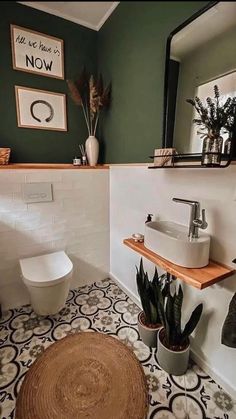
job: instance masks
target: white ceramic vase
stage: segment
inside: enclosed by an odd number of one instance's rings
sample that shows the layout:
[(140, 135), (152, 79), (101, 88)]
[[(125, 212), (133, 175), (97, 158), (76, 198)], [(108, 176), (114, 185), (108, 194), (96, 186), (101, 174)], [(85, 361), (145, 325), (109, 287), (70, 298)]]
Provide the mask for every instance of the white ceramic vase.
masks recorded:
[(87, 138), (87, 139), (85, 143), (85, 147), (89, 165), (92, 166), (96, 166), (97, 164), (99, 152), (99, 143), (96, 137), (91, 135)]

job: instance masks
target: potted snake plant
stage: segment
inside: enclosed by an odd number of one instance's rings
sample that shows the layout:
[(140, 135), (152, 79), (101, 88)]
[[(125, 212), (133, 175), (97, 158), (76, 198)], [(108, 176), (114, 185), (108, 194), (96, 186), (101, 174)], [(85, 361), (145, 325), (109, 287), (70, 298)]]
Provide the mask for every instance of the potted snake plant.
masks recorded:
[(168, 292), (169, 287), (168, 282), (168, 276), (164, 286), (164, 279), (166, 279), (166, 274), (159, 277), (156, 267), (155, 272), (152, 281), (149, 280), (147, 272), (144, 272), (143, 263), (141, 258), (139, 269), (136, 267), (137, 272), (136, 275), (136, 279), (138, 292), (141, 300), (142, 310), (138, 316), (138, 328), (140, 336), (142, 340), (147, 346), (152, 347), (157, 347), (157, 334), (161, 326), (161, 320), (159, 315), (158, 302), (158, 298), (159, 294), (161, 294), (163, 301)]
[(157, 356), (159, 364), (164, 370), (170, 374), (177, 375), (183, 375), (187, 371), (189, 359), (190, 345), (189, 337), (196, 327), (200, 319), (202, 313), (203, 305), (199, 304), (193, 311), (188, 322), (186, 324), (182, 331), (181, 323), (183, 296), (182, 288), (180, 285), (178, 291), (175, 290), (173, 297), (170, 292), (165, 301), (163, 298), (162, 293), (159, 292), (159, 314), (163, 327), (159, 330), (158, 337), (158, 347)]

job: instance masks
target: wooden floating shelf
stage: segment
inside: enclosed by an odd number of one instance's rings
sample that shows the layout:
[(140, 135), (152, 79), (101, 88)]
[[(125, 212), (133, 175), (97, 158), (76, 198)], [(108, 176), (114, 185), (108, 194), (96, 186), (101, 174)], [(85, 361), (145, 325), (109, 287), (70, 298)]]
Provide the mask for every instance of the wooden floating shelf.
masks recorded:
[(167, 272), (173, 275), (196, 288), (203, 289), (208, 287), (219, 282), (224, 279), (234, 274), (235, 270), (232, 268), (216, 262), (210, 260), (209, 264), (206, 267), (194, 269), (190, 268), (186, 268), (176, 265), (165, 259), (161, 257), (157, 254), (146, 248), (143, 243), (135, 242), (134, 239), (129, 238), (124, 240), (123, 243), (127, 246), (133, 250), (137, 252)]
[(109, 169), (109, 165), (101, 165), (93, 166), (85, 165), (77, 166), (72, 164), (48, 163), (14, 163), (16, 164), (0, 165), (0, 170), (19, 169), (66, 169), (83, 170), (90, 169), (94, 170), (103, 169)]

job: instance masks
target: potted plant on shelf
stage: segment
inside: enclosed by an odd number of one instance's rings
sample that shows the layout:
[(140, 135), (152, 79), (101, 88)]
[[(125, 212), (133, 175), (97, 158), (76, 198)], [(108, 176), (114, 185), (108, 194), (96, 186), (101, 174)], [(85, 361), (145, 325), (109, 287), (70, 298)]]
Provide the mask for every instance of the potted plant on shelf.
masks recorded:
[[(219, 166), (221, 161), (221, 156), (223, 143), (222, 132), (228, 132), (231, 143), (232, 141), (231, 134), (232, 134), (236, 113), (236, 97), (230, 98), (229, 96), (223, 103), (223, 97), (221, 100), (219, 89), (216, 84), (214, 87), (214, 98), (207, 97), (205, 106), (201, 99), (197, 96), (193, 99), (187, 99), (186, 101), (194, 107), (198, 115), (193, 120), (194, 123), (200, 127), (198, 133), (203, 138), (202, 155), (202, 165), (207, 166)], [(225, 147), (228, 150), (226, 154), (230, 154), (230, 150), (233, 144), (229, 144), (231, 146)]]
[(163, 327), (159, 330), (158, 337), (158, 345), (157, 356), (159, 364), (164, 370), (170, 374), (177, 375), (184, 375), (188, 367), (190, 347), (189, 337), (196, 327), (200, 319), (202, 313), (203, 305), (199, 304), (194, 310), (191, 315), (183, 330), (182, 331), (181, 324), (183, 293), (182, 288), (180, 285), (177, 293), (176, 290), (173, 296), (169, 293), (167, 296), (166, 301), (164, 300), (161, 292), (159, 292), (159, 314)]
[(84, 68), (77, 81), (67, 80), (67, 82), (71, 97), (74, 102), (77, 106), (81, 106), (88, 131), (89, 136), (85, 143), (86, 152), (88, 160), (90, 166), (94, 166), (97, 164), (99, 152), (99, 143), (96, 137), (96, 133), (99, 119), (102, 110), (109, 107), (111, 99), (111, 84), (104, 88), (101, 74), (97, 80), (95, 80), (94, 76), (88, 74), (85, 68)]
[(155, 272), (152, 281), (149, 280), (147, 272), (144, 272), (142, 257), (140, 263), (139, 270), (136, 266), (137, 273), (136, 274), (136, 280), (138, 292), (140, 297), (143, 310), (139, 313), (138, 318), (138, 328), (140, 336), (142, 340), (147, 346), (152, 347), (157, 347), (157, 334), (161, 326), (162, 326), (158, 307), (160, 294), (164, 300), (168, 292), (169, 288), (168, 280), (170, 276), (167, 276), (167, 281), (164, 286), (164, 279), (166, 278), (166, 274), (159, 277), (156, 267)]

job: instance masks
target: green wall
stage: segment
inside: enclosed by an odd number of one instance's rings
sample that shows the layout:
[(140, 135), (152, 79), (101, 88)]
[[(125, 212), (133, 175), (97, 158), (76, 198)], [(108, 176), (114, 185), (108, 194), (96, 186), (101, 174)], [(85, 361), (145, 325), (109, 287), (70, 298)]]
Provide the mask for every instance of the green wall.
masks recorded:
[(96, 72), (96, 63), (97, 59), (96, 52), (97, 33), (91, 30), (65, 20), (17, 3), (10, 2), (1, 2), (0, 11), (0, 41), (1, 45), (0, 64), (0, 116), (1, 120), (0, 147), (12, 147), (12, 162), (71, 162), (75, 154), (79, 154), (78, 144), (84, 142), (88, 135), (80, 107), (76, 107), (69, 97), (67, 101), (68, 121), (68, 132), (51, 131), (21, 128), (17, 127), (14, 84), (58, 92), (67, 93), (66, 80), (59, 80), (34, 74), (13, 70), (12, 65), (10, 38), (10, 24), (14, 24), (48, 34), (63, 39), (65, 47), (65, 78), (73, 78), (80, 72), (84, 65), (92, 72)]
[(1, 93), (0, 98), (1, 124), (0, 147), (12, 147), (12, 162), (71, 162), (74, 155), (78, 153), (78, 144), (84, 142), (88, 135), (81, 110), (68, 98), (67, 102), (68, 132), (61, 132), (21, 128), (17, 127), (14, 86), (19, 85), (58, 92), (67, 93), (67, 86), (65, 81), (23, 72), (12, 69), (10, 38), (10, 27), (11, 23), (64, 39), (65, 45), (65, 78), (74, 78), (81, 70), (84, 65), (95, 74), (98, 66), (106, 81), (111, 80), (113, 89), (113, 99), (111, 109), (102, 115), (98, 137), (101, 142), (101, 162), (115, 163), (149, 161), (148, 156), (153, 153), (153, 149), (161, 146), (162, 128), (165, 51), (167, 37), (172, 30), (206, 3), (201, 1), (175, 2), (121, 2), (106, 23), (98, 33), (65, 20), (17, 3), (8, 1), (1, 2), (0, 31), (1, 48), (0, 61), (0, 79)]
[(98, 34), (98, 58), (99, 70), (104, 74), (105, 78), (112, 80), (113, 96), (112, 107), (108, 113), (103, 115), (102, 123), (100, 125), (100, 137), (103, 142), (103, 160), (109, 163), (134, 162), (142, 162), (149, 161), (148, 156), (152, 154), (154, 149), (162, 146), (163, 88), (164, 84), (165, 50), (167, 37), (172, 30), (207, 3), (202, 1), (154, 2), (143, 1), (141, 2), (121, 2)]

